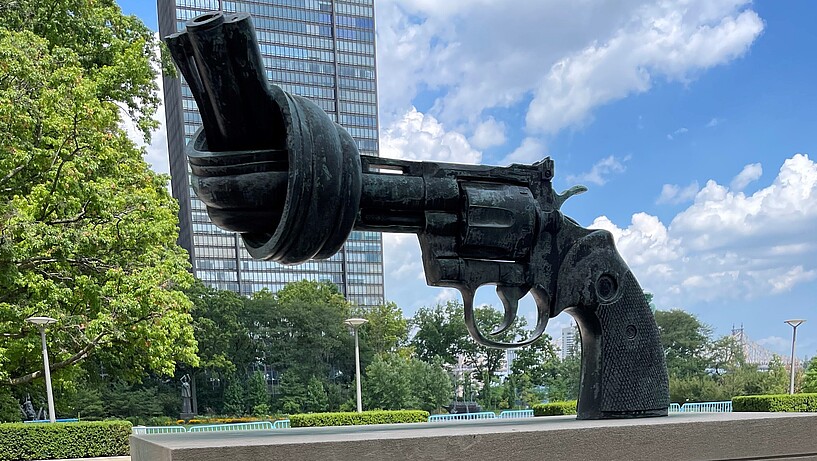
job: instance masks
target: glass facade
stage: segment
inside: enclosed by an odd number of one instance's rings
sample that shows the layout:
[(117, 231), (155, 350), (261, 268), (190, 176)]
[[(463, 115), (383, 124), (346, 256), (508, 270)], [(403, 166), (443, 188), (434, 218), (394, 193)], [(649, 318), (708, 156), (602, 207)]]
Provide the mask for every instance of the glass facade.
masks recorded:
[[(378, 156), (378, 139), (373, 0), (266, 0), (244, 1), (194, 0), (158, 0), (160, 35), (166, 36), (183, 29), (186, 21), (208, 11), (245, 12), (251, 13), (269, 79), (286, 91), (309, 98), (347, 129), (356, 140), (361, 153)], [(334, 282), (349, 300), (362, 307), (378, 305), (384, 302), (382, 247), (381, 234), (374, 232), (353, 232), (343, 249), (330, 259), (312, 261), (296, 266), (284, 266), (276, 263), (251, 259), (237, 234), (221, 230), (210, 222), (203, 203), (197, 199), (189, 183), (189, 172), (183, 146), (201, 125), (201, 118), (189, 88), (182, 80), (165, 77), (164, 82), (168, 138), (173, 194), (180, 202), (180, 243), (189, 251), (195, 275), (209, 286), (248, 295), (265, 288), (276, 291), (289, 282), (306, 279)]]

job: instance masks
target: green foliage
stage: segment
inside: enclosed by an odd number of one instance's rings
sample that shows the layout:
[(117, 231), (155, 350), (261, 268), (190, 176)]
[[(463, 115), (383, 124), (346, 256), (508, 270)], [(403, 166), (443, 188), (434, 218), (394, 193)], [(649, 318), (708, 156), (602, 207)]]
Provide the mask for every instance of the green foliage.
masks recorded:
[(321, 380), (314, 376), (310, 378), (310, 379), (307, 385), (305, 403), (304, 401), (305, 411), (310, 412), (324, 412), (328, 410), (329, 401), (327, 393)]
[(808, 394), (793, 394), (739, 396), (732, 399), (733, 411), (738, 412), (817, 412), (817, 393), (812, 393)]
[(411, 358), (408, 365), (408, 369), (413, 397), (416, 404), (412, 407), (428, 411), (433, 411), (440, 412), (443, 405), (450, 402), (453, 388), (453, 385), (449, 375), (443, 367), (441, 362), (427, 363), (415, 358)]
[(358, 315), (368, 320), (360, 329), (361, 340), (367, 344), (375, 354), (395, 351), (406, 343), (409, 331), (408, 322), (402, 315), (402, 311), (393, 301), (383, 305), (368, 308)]
[(293, 370), (283, 373), (281, 379), (281, 383), (280, 387), (281, 395), (278, 400), (280, 410), (284, 413), (291, 414), (303, 412), (304, 403), (306, 398), (306, 387), (300, 377), (300, 374)]
[(463, 347), (463, 340), (469, 335), (464, 323), (461, 304), (455, 301), (450, 301), (445, 304), (439, 304), (431, 308), (424, 307), (417, 310), (411, 322), (411, 326), (417, 329), (410, 343), (421, 360), (430, 362), (437, 358), (450, 365), (456, 364), (458, 355)]
[(228, 382), (224, 394), (224, 406), (223, 404), (224, 413), (239, 416), (244, 414), (245, 404), (245, 391), (244, 387), (239, 379), (233, 376)]
[(138, 424), (147, 418), (161, 416), (163, 413), (163, 409), (158, 399), (158, 389), (155, 387), (144, 387), (120, 382), (104, 389), (103, 394), (104, 407), (106, 416), (111, 416), (121, 419), (125, 419)]
[(262, 405), (266, 407), (266, 412), (269, 412), (269, 396), (267, 390), (267, 383), (263, 372), (257, 371), (251, 375), (247, 387), (247, 395), (245, 401), (246, 406), (250, 409), (252, 414), (256, 415), (258, 411), (263, 410), (263, 408), (256, 408)]
[(707, 356), (711, 329), (699, 321), (695, 316), (679, 309), (666, 311), (659, 310), (654, 313), (661, 338), (661, 343), (664, 348), (669, 375), (684, 378), (704, 375), (709, 364)]
[(39, 0), (13, 0), (5, 9), (0, 5), (0, 28), (15, 31), (30, 31), (45, 40), (51, 49), (69, 49), (87, 77), (97, 83), (94, 95), (101, 101), (116, 102), (126, 108), (129, 116), (146, 136), (157, 126), (154, 117), (159, 101), (157, 93), (156, 75), (159, 59), (155, 53), (158, 43), (153, 32), (135, 16), (124, 16), (115, 0), (52, 0), (46, 3)]
[(0, 425), (0, 461), (9, 461), (120, 456), (129, 455), (129, 437), (131, 433), (131, 423), (126, 421), (106, 421), (104, 422), (86, 422), (51, 424), (47, 423), (35, 424), (13, 423)]
[(405, 357), (399, 354), (393, 353), (378, 355), (375, 359), (366, 369), (366, 378), (363, 383), (363, 394), (367, 408), (376, 408), (388, 410), (396, 410), (418, 408), (428, 411), (440, 410), (442, 405), (449, 402), (452, 394), (452, 384), (447, 372), (443, 369), (440, 363), (427, 363), (412, 357)]
[(575, 415), (577, 412), (577, 401), (573, 400), (574, 401), (554, 402), (543, 404), (538, 404), (533, 406), (534, 416), (545, 416), (568, 415)]
[(90, 356), (136, 381), (150, 371), (172, 374), (177, 362), (195, 363), (197, 359), (189, 312), (191, 304), (181, 290), (192, 282), (186, 254), (176, 243), (178, 234), (177, 205), (166, 189), (167, 178), (153, 173), (122, 127), (120, 106), (127, 108), (143, 129), (152, 126), (156, 102), (152, 49), (154, 35), (134, 17), (123, 17), (113, 1), (58, 0), (47, 4), (33, 0), (19, 0), (0, 16), (0, 147), (0, 381), (17, 386), (41, 377), (38, 330), (22, 321), (31, 315), (46, 315), (59, 320), (48, 335), (53, 371), (55, 380), (70, 380), (73, 367)]
[(290, 423), (291, 427), (344, 426), (353, 425), (412, 423), (427, 422), (429, 416), (429, 412), (418, 410), (399, 410), (395, 411), (366, 411), (361, 413), (353, 412), (327, 413), (298, 414), (290, 415)]
[(809, 393), (817, 393), (817, 355), (810, 360), (806, 366), (802, 381), (802, 392)]
[(413, 397), (409, 372), (409, 360), (395, 354), (378, 355), (375, 359), (366, 369), (366, 378), (363, 383), (363, 394), (367, 408), (376, 408), (390, 410), (399, 410), (413, 407), (416, 402)]
[[(459, 301), (449, 301), (444, 305), (440, 304), (432, 308), (420, 308), (412, 320), (412, 326), (418, 330), (410, 343), (421, 360), (428, 362), (439, 360), (444, 364), (454, 365), (461, 356), (465, 365), (474, 371), (468, 379), (473, 379), (481, 383), (480, 388), (484, 390), (481, 399), (489, 401), (493, 401), (489, 393), (494, 374), (503, 366), (505, 358), (505, 350), (482, 346), (475, 342), (468, 333), (464, 321), (464, 308)], [(489, 306), (475, 308), (476, 325), (484, 332), (492, 331), (502, 322), (503, 314)], [(493, 339), (506, 342), (517, 341), (525, 337), (527, 332), (523, 329), (525, 325), (524, 318), (520, 318), (512, 327)], [(539, 342), (548, 342), (548, 337), (544, 336)]]
[(544, 364), (545, 374), (545, 378), (544, 383), (547, 388), (546, 395), (548, 399), (552, 401), (573, 400), (578, 398), (580, 382), (581, 359), (579, 354), (571, 354), (563, 359), (555, 358), (549, 361)]
[[(324, 382), (330, 379), (339, 379), (349, 382), (354, 375), (354, 340), (343, 323), (350, 315), (350, 306), (334, 284), (327, 282), (304, 281), (289, 283), (275, 295), (265, 292), (256, 293), (252, 299), (247, 300), (242, 320), (253, 340), (253, 356), (263, 359), (268, 366), (282, 373), (280, 399), (272, 404), (282, 409), (285, 402), (289, 411), (301, 412), (308, 380), (315, 375)], [(361, 345), (362, 360), (364, 368), (366, 360), (363, 345)]]
[(19, 403), (15, 397), (11, 394), (10, 389), (6, 386), (0, 386), (0, 423), (18, 422), (22, 421), (22, 415)]
[(211, 377), (224, 377), (236, 372), (236, 364), (248, 364), (254, 361), (252, 342), (246, 321), (242, 317), (245, 299), (235, 292), (205, 287), (202, 282), (197, 281), (192, 288), (186, 291), (194, 306), (192, 312), (194, 335), (198, 344), (199, 368)]
[(79, 416), (84, 420), (96, 420), (101, 419), (106, 416), (112, 416), (107, 414), (102, 390), (97, 387), (92, 387), (88, 385), (75, 386), (70, 392), (66, 389), (60, 394), (60, 398), (57, 402), (57, 413), (74, 416)]

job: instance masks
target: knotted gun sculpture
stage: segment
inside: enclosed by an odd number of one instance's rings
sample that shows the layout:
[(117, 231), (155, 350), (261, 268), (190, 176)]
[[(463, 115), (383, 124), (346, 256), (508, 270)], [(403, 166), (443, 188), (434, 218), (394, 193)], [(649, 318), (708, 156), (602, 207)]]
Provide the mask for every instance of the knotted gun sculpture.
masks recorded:
[[(579, 185), (559, 195), (553, 190), (554, 163), (549, 157), (535, 164), (500, 167), (398, 160), (359, 155), (354, 139), (314, 103), (269, 84), (249, 14), (209, 13), (187, 22), (186, 31), (165, 38), (170, 52), (195, 97), (204, 124), (187, 146), (194, 192), (206, 204), (211, 220), (222, 228), (240, 233), (251, 256), (291, 265), (337, 253), (352, 230), (417, 233), (428, 285), (457, 288), (462, 294), (467, 329), (476, 341), (489, 347), (514, 348), (528, 345), (543, 335), (548, 319), (566, 311), (577, 320), (582, 343), (582, 364), (578, 419), (624, 418), (666, 415), (669, 405), (667, 373), (658, 330), (642, 289), (616, 249), (610, 232), (585, 229), (559, 211), (566, 198), (586, 190)], [(501, 326), (489, 333), (481, 332), (475, 321), (473, 299), (478, 286), (494, 284), (506, 311)], [(531, 338), (516, 343), (497, 342), (494, 338), (514, 323), (520, 298), (531, 292), (539, 316)]]

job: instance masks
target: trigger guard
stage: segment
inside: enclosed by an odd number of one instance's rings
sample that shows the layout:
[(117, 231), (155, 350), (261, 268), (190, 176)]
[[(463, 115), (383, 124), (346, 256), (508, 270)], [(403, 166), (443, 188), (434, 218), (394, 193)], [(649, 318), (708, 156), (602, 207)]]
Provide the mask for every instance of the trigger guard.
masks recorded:
[(484, 346), (492, 348), (508, 349), (524, 347), (533, 343), (543, 336), (549, 319), (549, 304), (545, 298), (534, 291), (532, 293), (536, 302), (538, 316), (536, 326), (530, 338), (519, 342), (502, 342), (493, 340), (486, 337), (480, 330), (476, 323), (474, 308), (473, 304), (474, 296), (474, 291), (470, 288), (462, 287), (458, 289), (463, 297), (464, 313), (466, 327), (473, 339), (478, 343)]

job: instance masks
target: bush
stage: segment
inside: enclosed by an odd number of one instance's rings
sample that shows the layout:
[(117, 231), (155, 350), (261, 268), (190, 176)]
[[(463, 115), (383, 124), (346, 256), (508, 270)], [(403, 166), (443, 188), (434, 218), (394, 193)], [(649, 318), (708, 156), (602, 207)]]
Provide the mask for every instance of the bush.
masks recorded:
[(5, 422), (22, 422), (22, 414), (19, 403), (16, 398), (15, 399), (7, 387), (0, 386), (0, 423)]
[(801, 394), (759, 395), (735, 397), (732, 399), (733, 411), (738, 412), (817, 412), (817, 393), (811, 393), (809, 394)]
[(577, 401), (572, 401), (555, 402), (544, 404), (539, 404), (533, 405), (534, 416), (545, 416), (568, 415), (575, 415), (577, 412)]
[(121, 456), (129, 454), (129, 437), (132, 431), (130, 422), (124, 421), (104, 421), (102, 422), (50, 423), (18, 423), (0, 424), (0, 461), (56, 459), (94, 457)]
[(303, 414), (290, 415), (290, 427), (344, 426), (349, 425), (361, 425), (427, 422), (429, 416), (428, 412), (420, 410), (396, 410), (394, 411), (368, 411), (360, 413), (354, 412), (321, 413)]

